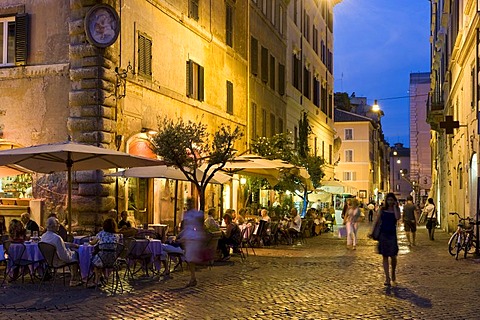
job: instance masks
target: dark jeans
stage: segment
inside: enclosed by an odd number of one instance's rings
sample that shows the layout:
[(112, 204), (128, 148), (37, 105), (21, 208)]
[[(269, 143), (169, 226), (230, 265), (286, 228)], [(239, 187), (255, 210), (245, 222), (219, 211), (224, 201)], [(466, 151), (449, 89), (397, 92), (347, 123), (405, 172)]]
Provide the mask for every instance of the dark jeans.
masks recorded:
[(218, 242), (218, 247), (222, 252), (223, 257), (225, 257), (229, 255), (229, 246), (237, 247), (240, 245), (237, 243), (229, 238), (221, 237)]
[(434, 219), (428, 218), (427, 220), (426, 227), (428, 231), (429, 237), (430, 240), (434, 240), (434, 233), (436, 226), (436, 222), (437, 222), (435, 218)]

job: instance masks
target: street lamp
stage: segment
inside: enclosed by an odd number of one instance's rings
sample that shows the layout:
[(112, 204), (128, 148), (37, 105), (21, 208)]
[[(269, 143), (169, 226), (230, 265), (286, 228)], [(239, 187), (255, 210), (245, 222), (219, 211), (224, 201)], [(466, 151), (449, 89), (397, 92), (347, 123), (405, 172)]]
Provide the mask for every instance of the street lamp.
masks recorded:
[[(393, 155), (392, 160), (393, 160), (392, 169), (392, 191), (394, 194), (396, 190), (395, 185), (395, 156), (399, 155), (397, 154), (399, 153), (395, 150), (393, 150), (392, 155)], [(401, 163), (400, 158), (399, 160), (398, 158), (397, 163)]]

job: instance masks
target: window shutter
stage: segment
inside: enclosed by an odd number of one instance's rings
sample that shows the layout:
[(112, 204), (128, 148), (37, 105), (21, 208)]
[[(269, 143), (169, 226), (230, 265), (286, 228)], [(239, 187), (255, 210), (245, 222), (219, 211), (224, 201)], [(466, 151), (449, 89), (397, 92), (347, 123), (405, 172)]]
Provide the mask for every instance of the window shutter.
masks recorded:
[(278, 82), (279, 80), (279, 84), (278, 91), (280, 95), (284, 95), (285, 93), (285, 66), (281, 64), (279, 64), (278, 69), (279, 77)]
[(191, 61), (187, 61), (186, 64), (186, 93), (187, 97), (192, 97), (193, 87), (193, 70), (192, 63)]
[(152, 41), (149, 39), (145, 38), (145, 75), (152, 77)]
[(145, 37), (144, 37), (141, 35), (139, 35), (138, 38), (138, 73), (144, 75), (145, 75)]
[(267, 83), (268, 81), (268, 49), (262, 46), (261, 53), (261, 78), (263, 82)]
[(228, 2), (226, 5), (226, 44), (231, 47), (233, 47), (233, 8)]
[(233, 83), (229, 81), (226, 82), (227, 86), (227, 113), (234, 115), (233, 114)]
[(275, 79), (276, 81), (275, 72), (275, 68), (276, 62), (275, 58), (271, 55), (270, 56), (270, 86), (272, 90), (275, 90)]
[(27, 56), (28, 52), (28, 14), (18, 14), (15, 19), (15, 65), (26, 65)]
[(198, 78), (199, 76), (198, 83), (198, 91), (199, 89), (198, 96), (198, 100), (200, 101), (204, 101), (204, 68), (203, 66), (199, 66), (199, 73)]
[(251, 40), (251, 71), (256, 77), (258, 74), (258, 40), (252, 37)]

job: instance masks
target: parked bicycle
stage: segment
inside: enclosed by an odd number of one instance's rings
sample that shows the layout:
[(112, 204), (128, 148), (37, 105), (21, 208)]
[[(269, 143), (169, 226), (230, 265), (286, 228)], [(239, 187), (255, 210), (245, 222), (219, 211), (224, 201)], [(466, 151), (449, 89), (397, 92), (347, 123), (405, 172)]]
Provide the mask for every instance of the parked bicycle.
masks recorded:
[(468, 253), (471, 253), (475, 251), (476, 242), (474, 232), (474, 227), (475, 223), (474, 219), (469, 217), (463, 218), (456, 212), (451, 212), (448, 214), (458, 216), (459, 220), (456, 231), (450, 238), (448, 243), (448, 247), (449, 253), (453, 256), (455, 256), (457, 261), (459, 255), (462, 250), (464, 251), (464, 258), (466, 258)]

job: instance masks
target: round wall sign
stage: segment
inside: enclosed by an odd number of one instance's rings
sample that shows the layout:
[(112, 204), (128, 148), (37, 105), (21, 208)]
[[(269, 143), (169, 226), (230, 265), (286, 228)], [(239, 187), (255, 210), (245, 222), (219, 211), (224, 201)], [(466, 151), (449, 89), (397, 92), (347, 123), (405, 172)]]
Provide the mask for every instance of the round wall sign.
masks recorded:
[(85, 29), (88, 41), (95, 46), (104, 48), (113, 44), (116, 40), (120, 31), (120, 22), (118, 14), (113, 7), (105, 4), (99, 4), (91, 8), (87, 13), (85, 19)]

